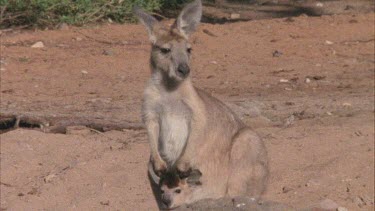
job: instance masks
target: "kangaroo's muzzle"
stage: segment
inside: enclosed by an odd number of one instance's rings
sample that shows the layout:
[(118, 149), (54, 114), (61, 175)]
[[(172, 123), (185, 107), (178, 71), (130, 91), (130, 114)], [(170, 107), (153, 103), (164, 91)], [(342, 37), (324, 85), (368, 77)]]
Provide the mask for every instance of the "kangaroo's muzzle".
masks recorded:
[(189, 74), (190, 72), (190, 68), (188, 64), (184, 63), (180, 64), (179, 63), (177, 70), (177, 75), (182, 78), (186, 78)]

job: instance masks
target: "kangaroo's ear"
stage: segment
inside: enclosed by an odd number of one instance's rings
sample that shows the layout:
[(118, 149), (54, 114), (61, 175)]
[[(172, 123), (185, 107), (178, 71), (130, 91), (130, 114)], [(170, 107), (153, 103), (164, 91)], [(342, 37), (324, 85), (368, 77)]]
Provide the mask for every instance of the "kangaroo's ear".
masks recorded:
[(133, 13), (137, 16), (139, 20), (146, 28), (148, 32), (149, 36), (151, 42), (154, 43), (156, 42), (156, 36), (155, 31), (156, 25), (158, 25), (159, 24), (157, 20), (152, 16), (148, 14), (141, 9), (137, 6), (136, 5), (133, 9)]
[(202, 5), (201, 0), (195, 0), (195, 1), (186, 5), (178, 17), (174, 25), (185, 38), (188, 38), (196, 29), (200, 22), (202, 14)]

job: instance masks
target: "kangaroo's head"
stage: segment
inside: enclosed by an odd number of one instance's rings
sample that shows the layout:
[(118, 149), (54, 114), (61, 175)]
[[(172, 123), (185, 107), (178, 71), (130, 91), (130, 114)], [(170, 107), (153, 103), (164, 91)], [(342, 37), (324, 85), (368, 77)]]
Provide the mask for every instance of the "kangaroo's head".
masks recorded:
[(175, 173), (177, 172), (169, 172), (164, 175), (160, 180), (160, 184), (161, 198), (163, 208), (169, 209), (173, 209), (178, 207), (183, 204), (190, 203), (193, 198), (194, 191), (200, 188), (202, 184), (200, 180), (202, 173), (198, 170), (194, 170), (186, 177), (182, 177)]
[(192, 51), (192, 47), (188, 41), (189, 36), (195, 31), (200, 21), (202, 13), (202, 5), (200, 0), (197, 0), (184, 7), (184, 8), (172, 26), (168, 28), (159, 23), (155, 18), (138, 8), (134, 8), (134, 13), (138, 16), (139, 20), (145, 25), (152, 45), (151, 56), (151, 66), (153, 71), (156, 72), (161, 73), (164, 79), (167, 79), (168, 83), (178, 84), (189, 77), (190, 69), (190, 59)]

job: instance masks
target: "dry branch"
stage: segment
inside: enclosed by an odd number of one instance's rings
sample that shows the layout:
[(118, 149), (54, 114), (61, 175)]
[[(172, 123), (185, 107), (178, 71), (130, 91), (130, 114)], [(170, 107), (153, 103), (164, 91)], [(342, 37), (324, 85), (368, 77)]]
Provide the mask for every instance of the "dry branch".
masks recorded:
[(4, 130), (14, 129), (20, 127), (37, 128), (45, 132), (50, 133), (65, 133), (67, 127), (72, 126), (85, 126), (99, 131), (120, 130), (129, 129), (134, 130), (138, 130), (143, 129), (143, 124), (139, 122), (130, 122), (125, 120), (105, 119), (100, 119), (93, 117), (60, 116), (44, 116), (33, 114), (19, 114), (10, 112), (6, 113), (4, 112), (0, 114), (0, 121), (1, 125), (7, 124), (11, 124), (6, 128), (2, 127), (3, 131)]

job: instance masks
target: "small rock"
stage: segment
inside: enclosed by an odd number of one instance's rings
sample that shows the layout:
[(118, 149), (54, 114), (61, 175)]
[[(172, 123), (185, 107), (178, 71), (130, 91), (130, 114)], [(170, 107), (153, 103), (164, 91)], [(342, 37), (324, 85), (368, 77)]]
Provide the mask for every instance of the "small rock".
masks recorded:
[(55, 174), (49, 174), (51, 175), (47, 175), (44, 179), (44, 182), (48, 183), (52, 181), (56, 176)]
[(310, 83), (312, 81), (308, 78), (305, 78), (305, 83)]
[(2, 67), (1, 66), (0, 71), (6, 71), (6, 69)]
[(335, 210), (339, 207), (337, 203), (330, 199), (325, 199), (319, 203), (320, 208), (327, 210)]
[(355, 7), (351, 5), (345, 5), (347, 6), (343, 9), (346, 10), (351, 10), (355, 9)]
[(80, 37), (76, 37), (75, 40), (78, 41), (82, 41), (84, 39)]
[(342, 104), (344, 107), (351, 107), (353, 105), (351, 104), (346, 102)]
[(285, 120), (284, 127), (288, 127), (293, 124), (294, 124), (295, 120), (295, 116), (293, 114), (290, 116)]
[(282, 189), (283, 194), (284, 193), (287, 193), (293, 190), (291, 187), (284, 186)]
[(43, 42), (39, 41), (35, 43), (30, 47), (33, 48), (44, 48), (45, 47)]
[(60, 30), (69, 30), (69, 28), (68, 24), (64, 23), (61, 23), (57, 25), (57, 29)]
[(319, 2), (317, 2), (316, 5), (316, 7), (323, 7), (324, 6), (323, 3)]
[(113, 20), (110, 18), (108, 18), (108, 22), (111, 23), (113, 23)]
[(101, 201), (100, 204), (103, 205), (108, 206), (110, 202), (109, 201), (109, 200), (105, 201)]
[(33, 186), (32, 190), (31, 190), (26, 194), (33, 195), (34, 195), (38, 193), (38, 189), (34, 187)]
[(84, 74), (88, 74), (88, 72), (84, 70), (82, 70), (81, 73)]
[(19, 193), (16, 195), (21, 197), (25, 195), (22, 193)]
[(214, 64), (218, 64), (218, 62), (216, 61), (212, 61), (209, 63)]
[(111, 50), (103, 50), (102, 54), (105, 55), (109, 56), (113, 55), (113, 51)]
[(230, 18), (230, 19), (235, 20), (236, 19), (240, 19), (240, 14), (236, 13), (231, 13)]
[(320, 76), (319, 75), (311, 77), (315, 80), (321, 80), (326, 78), (326, 76)]
[(287, 22), (294, 22), (295, 20), (291, 17), (286, 18), (284, 21)]
[(348, 209), (344, 207), (339, 207), (338, 206), (337, 211), (348, 211)]
[(283, 53), (277, 50), (276, 50), (272, 53), (273, 57), (280, 57)]
[(247, 205), (244, 203), (240, 203), (236, 205), (237, 208)]
[(362, 197), (355, 197), (353, 200), (353, 201), (357, 206), (361, 208), (366, 205), (366, 203)]
[(327, 40), (324, 42), (328, 45), (332, 45), (335, 44), (331, 41)]
[(278, 82), (283, 83), (288, 83), (290, 81), (286, 79), (280, 79), (280, 81)]

